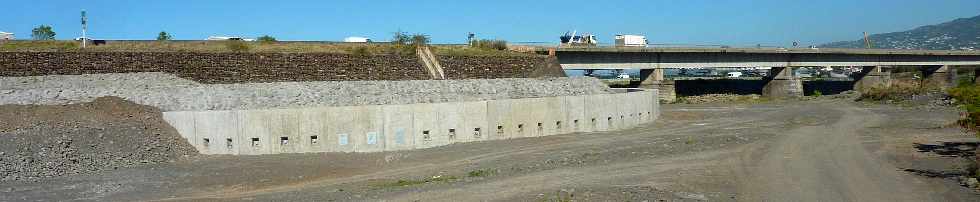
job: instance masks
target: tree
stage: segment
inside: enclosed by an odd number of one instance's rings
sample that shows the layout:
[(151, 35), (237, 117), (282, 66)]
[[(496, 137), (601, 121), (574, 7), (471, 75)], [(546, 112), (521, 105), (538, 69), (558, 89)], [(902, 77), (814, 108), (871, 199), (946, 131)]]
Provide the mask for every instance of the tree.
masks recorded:
[(270, 43), (277, 42), (277, 39), (274, 37), (267, 35), (263, 35), (265, 36), (258, 37), (257, 40), (258, 41), (262, 43)]
[(419, 33), (420, 34), (415, 34), (411, 36), (411, 42), (413, 46), (418, 47), (423, 47), (428, 45), (430, 41), (430, 37), (427, 35)]
[(40, 25), (32, 30), (32, 35), (33, 40), (54, 40), (56, 34), (53, 30), (51, 26), (44, 25)]
[(396, 45), (407, 45), (411, 40), (411, 36), (404, 32), (398, 31), (399, 32), (395, 32), (392, 38), (392, 43), (394, 43)]
[(156, 39), (156, 40), (161, 41), (167, 41), (172, 40), (172, 36), (167, 33), (168, 32), (161, 31)]

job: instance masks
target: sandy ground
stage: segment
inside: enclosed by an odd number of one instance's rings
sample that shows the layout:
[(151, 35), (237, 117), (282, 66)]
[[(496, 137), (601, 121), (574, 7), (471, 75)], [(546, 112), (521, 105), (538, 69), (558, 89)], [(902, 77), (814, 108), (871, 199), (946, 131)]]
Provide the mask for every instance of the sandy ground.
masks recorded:
[(0, 201), (56, 201), (60, 200), (125, 201), (446, 201), (761, 201), (979, 201), (977, 192), (948, 179), (924, 177), (904, 172), (904, 168), (956, 169), (966, 164), (966, 160), (916, 152), (912, 144), (947, 140), (968, 139), (973, 137), (949, 125), (959, 116), (955, 110), (921, 110), (878, 105), (867, 105), (841, 100), (823, 99), (803, 102), (743, 105), (663, 105), (664, 116), (656, 123), (624, 131), (575, 134), (533, 138), (459, 144), (415, 151), (360, 154), (318, 154), (251, 156), (206, 156), (174, 163), (116, 170), (96, 174), (54, 178), (38, 182), (0, 183)]

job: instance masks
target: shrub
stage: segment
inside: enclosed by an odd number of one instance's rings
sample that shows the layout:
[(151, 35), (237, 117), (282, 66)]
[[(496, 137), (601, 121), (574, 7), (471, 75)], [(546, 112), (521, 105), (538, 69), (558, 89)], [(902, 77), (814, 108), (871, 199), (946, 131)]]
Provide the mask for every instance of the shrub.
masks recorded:
[(503, 40), (494, 40), (481, 39), (481, 40), (472, 41), (471, 46), (473, 48), (492, 50), (506, 50), (507, 48), (507, 42)]
[(167, 33), (168, 32), (161, 31), (158, 35), (156, 39), (156, 40), (161, 41), (165, 41), (172, 40), (172, 36)]
[(229, 50), (233, 52), (248, 52), (251, 47), (246, 42), (242, 41), (234, 40), (230, 40), (232, 41), (226, 41), (225, 43), (225, 47)]
[(818, 90), (814, 90), (812, 96), (817, 97), (818, 97), (822, 96), (822, 92)]
[(368, 48), (364, 46), (359, 46), (349, 50), (349, 53), (355, 56), (361, 57), (368, 56), (372, 55), (372, 54)]
[(415, 47), (419, 47), (426, 46), (430, 43), (431, 39), (428, 35), (422, 34), (415, 34), (411, 36), (411, 45)]
[(264, 35), (264, 36), (259, 37), (256, 39), (257, 41), (265, 44), (277, 42), (277, 39), (274, 37), (268, 35)]
[(930, 86), (924, 86), (918, 81), (896, 80), (889, 86), (877, 87), (873, 87), (863, 92), (859, 100), (875, 101), (894, 100), (901, 101), (911, 99), (913, 95), (923, 94), (929, 91), (936, 90)]
[(971, 130), (977, 130), (980, 125), (980, 86), (971, 84), (965, 84), (961, 83), (958, 87), (950, 89), (949, 92), (950, 96), (956, 99), (958, 103), (967, 113), (963, 119), (959, 121), (959, 124), (964, 127)]

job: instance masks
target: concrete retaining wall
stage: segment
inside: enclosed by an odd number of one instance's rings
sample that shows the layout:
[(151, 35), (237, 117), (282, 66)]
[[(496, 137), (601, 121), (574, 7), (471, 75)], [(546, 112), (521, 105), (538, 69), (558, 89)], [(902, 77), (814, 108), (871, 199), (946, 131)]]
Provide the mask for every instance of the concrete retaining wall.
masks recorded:
[(266, 154), (322, 152), (380, 152), (428, 148), (464, 142), (545, 136), (581, 132), (604, 131), (625, 129), (656, 120), (660, 113), (656, 90), (624, 93), (499, 100), (398, 105), (385, 105), (280, 109), (211, 111), (184, 111), (164, 112), (164, 119), (203, 154), (259, 155)]

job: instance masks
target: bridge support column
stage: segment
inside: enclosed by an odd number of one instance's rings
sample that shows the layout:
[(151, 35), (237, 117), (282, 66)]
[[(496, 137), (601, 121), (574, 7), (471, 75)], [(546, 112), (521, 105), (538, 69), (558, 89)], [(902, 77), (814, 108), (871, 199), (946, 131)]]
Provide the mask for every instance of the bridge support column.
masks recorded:
[(870, 66), (868, 67), (863, 67), (862, 72), (855, 76), (854, 90), (859, 92), (864, 93), (873, 88), (878, 88), (887, 87), (891, 85), (891, 79), (890, 70), (887, 69), (881, 66)]
[(640, 77), (642, 80), (639, 87), (647, 89), (658, 89), (658, 96), (660, 101), (667, 102), (673, 102), (676, 100), (675, 85), (674, 80), (666, 80), (664, 77), (664, 69), (640, 69)]
[(795, 77), (792, 67), (773, 67), (770, 71), (767, 84), (764, 86), (762, 94), (767, 97), (777, 99), (797, 98), (803, 96), (803, 89), (802, 80)]
[(975, 67), (974, 70), (974, 84), (980, 84), (980, 67)]
[(940, 89), (948, 89), (956, 85), (956, 70), (951, 67), (952, 66), (945, 65), (941, 66), (927, 66), (923, 68), (923, 72), (925, 80), (923, 83), (929, 87), (936, 87)]

